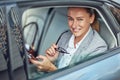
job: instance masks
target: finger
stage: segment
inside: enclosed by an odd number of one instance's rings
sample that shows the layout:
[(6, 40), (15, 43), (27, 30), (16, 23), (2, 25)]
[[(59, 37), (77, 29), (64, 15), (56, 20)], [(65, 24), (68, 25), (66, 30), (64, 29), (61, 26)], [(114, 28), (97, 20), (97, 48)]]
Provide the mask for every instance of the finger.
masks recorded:
[(58, 45), (54, 44), (51, 45), (55, 48), (58, 48)]
[(48, 50), (52, 56), (52, 54), (55, 52), (51, 49), (53, 48), (49, 48)]
[(45, 60), (46, 57), (42, 55), (40, 55), (36, 57), (38, 59)]
[(51, 46), (51, 51), (52, 49), (53, 55), (54, 55), (56, 51), (55, 52), (55, 47), (53, 46)]
[(49, 50), (46, 50), (46, 54), (50, 56), (51, 56), (51, 54)]
[(42, 71), (42, 67), (40, 66), (38, 66), (37, 69), (37, 71)]
[(56, 50), (55, 49), (59, 47), (55, 44), (52, 44), (52, 46), (46, 50), (46, 54), (50, 56), (54, 56), (56, 52)]
[(54, 58), (54, 56), (47, 54), (45, 54), (45, 55), (47, 59), (52, 58)]
[(30, 59), (31, 63), (32, 63), (37, 66), (37, 65), (41, 65), (42, 63), (36, 60), (32, 59)]
[(58, 45), (54, 44), (52, 44), (51, 48), (54, 53), (54, 56), (56, 54), (56, 50), (58, 47)]
[(54, 54), (54, 50), (53, 52), (52, 48), (49, 48), (47, 51), (47, 53), (51, 56), (55, 55)]
[(40, 70), (42, 69), (42, 66), (39, 66), (37, 67), (39, 71)]
[[(54, 44), (53, 45), (53, 46), (56, 50), (58, 47), (58, 45)], [(57, 49), (56, 51), (55, 49), (55, 53), (58, 53)]]
[(52, 57), (54, 56), (48, 53), (44, 54), (48, 57)]

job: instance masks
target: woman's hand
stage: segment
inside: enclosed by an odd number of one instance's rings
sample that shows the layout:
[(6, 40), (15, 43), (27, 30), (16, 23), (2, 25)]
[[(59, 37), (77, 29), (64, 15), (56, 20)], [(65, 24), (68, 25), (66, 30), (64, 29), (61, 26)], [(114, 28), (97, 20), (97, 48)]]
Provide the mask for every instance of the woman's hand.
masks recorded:
[(45, 56), (40, 55), (37, 57), (35, 57), (39, 60), (30, 59), (31, 63), (32, 63), (37, 67), (39, 71), (44, 71), (49, 72), (57, 70), (56, 66)]
[(52, 62), (54, 62), (58, 57), (59, 52), (55, 50), (59, 47), (55, 44), (52, 44), (52, 46), (46, 50), (46, 54), (45, 54), (48, 59)]

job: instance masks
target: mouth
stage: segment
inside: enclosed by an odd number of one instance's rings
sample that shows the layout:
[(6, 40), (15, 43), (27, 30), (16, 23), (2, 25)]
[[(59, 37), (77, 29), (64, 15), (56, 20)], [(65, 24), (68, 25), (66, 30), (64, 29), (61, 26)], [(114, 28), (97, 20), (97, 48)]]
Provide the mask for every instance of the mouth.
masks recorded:
[(78, 29), (79, 28), (75, 28), (71, 30), (76, 33), (80, 31), (81, 29), (80, 28)]

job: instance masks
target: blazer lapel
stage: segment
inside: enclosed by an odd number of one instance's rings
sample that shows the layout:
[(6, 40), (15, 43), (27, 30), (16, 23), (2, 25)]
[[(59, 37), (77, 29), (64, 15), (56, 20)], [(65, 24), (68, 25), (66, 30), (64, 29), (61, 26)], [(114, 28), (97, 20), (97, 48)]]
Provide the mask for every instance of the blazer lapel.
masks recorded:
[[(69, 34), (66, 36), (64, 36), (64, 40), (62, 40), (62, 44), (60, 44), (60, 47), (65, 48), (63, 49), (67, 50), (68, 44), (70, 39), (72, 35), (72, 34), (69, 30)], [(59, 54), (58, 58), (56, 62), (56, 65), (57, 67), (61, 58), (64, 54), (63, 53), (59, 53)]]
[(82, 52), (85, 51), (85, 48), (86, 50), (92, 40), (92, 39), (94, 35), (94, 33), (91, 27), (90, 30), (90, 31), (84, 40), (80, 45), (78, 48), (78, 49), (75, 53), (72, 59), (71, 60), (70, 65), (74, 65), (74, 63), (81, 61), (82, 56), (81, 55)]

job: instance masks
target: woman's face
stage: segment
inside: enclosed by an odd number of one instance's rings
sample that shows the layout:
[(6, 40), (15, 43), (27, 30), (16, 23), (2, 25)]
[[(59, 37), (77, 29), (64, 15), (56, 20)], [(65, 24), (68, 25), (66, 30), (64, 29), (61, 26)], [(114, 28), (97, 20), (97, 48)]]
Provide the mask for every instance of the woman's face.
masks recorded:
[(76, 37), (82, 37), (86, 34), (89, 29), (91, 23), (93, 23), (94, 19), (94, 15), (90, 16), (90, 15), (85, 8), (68, 8), (68, 25), (71, 31), (74, 35)]

